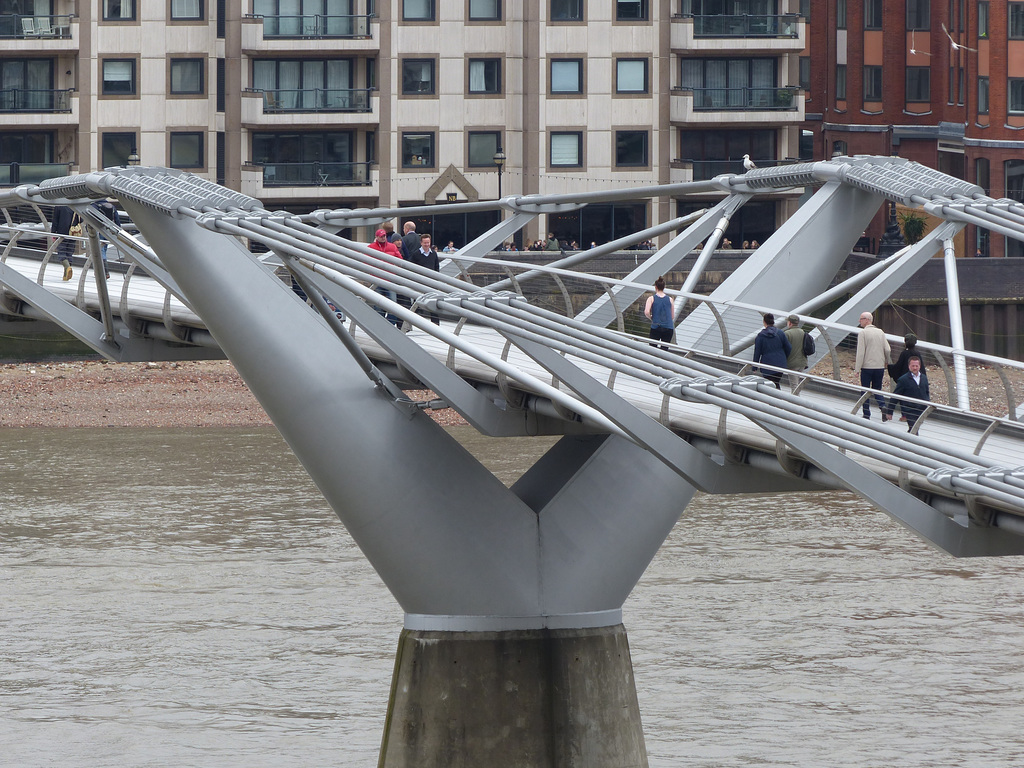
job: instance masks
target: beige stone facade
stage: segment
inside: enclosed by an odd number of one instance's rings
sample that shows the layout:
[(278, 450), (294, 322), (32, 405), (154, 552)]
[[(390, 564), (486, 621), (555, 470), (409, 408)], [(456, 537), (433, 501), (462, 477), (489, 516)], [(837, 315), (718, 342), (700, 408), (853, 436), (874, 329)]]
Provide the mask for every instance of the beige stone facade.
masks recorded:
[[(0, 184), (25, 183), (48, 171), (87, 171), (127, 162), (183, 168), (259, 198), (272, 208), (302, 210), (487, 200), (512, 194), (555, 194), (686, 181), (742, 170), (743, 153), (764, 165), (798, 158), (804, 95), (797, 85), (799, 56), (807, 44), (798, 0), (736, 0), (724, 16), (720, 0), (232, 0), (1, 0), (0, 50), (5, 92), (0, 107), (0, 175)], [(627, 228), (655, 224), (679, 214), (676, 205), (663, 203), (626, 210), (610, 208), (588, 224), (580, 217), (540, 223), (526, 237), (543, 236), (540, 227), (562, 227), (561, 239), (607, 240)], [(764, 203), (747, 239), (765, 238), (795, 204), (790, 197)], [(464, 239), (486, 223), (484, 219), (465, 223)], [(492, 157), (500, 149), (506, 157), (500, 176)]]

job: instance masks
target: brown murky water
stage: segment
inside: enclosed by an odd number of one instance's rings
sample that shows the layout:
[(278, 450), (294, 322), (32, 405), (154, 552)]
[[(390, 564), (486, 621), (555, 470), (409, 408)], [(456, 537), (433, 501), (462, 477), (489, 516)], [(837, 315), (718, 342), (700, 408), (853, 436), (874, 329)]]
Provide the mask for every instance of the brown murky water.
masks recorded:
[[(188, 766), (303, 768), (316, 765), (375, 766), (402, 614), (274, 430), (0, 430), (0, 765), (21, 767)], [(803, 496), (697, 497), (625, 606), (651, 766), (892, 766), (1005, 767), (1024, 765), (1024, 560), (957, 561), (932, 550), (851, 496), (823, 494)], [(545, 447), (540, 440), (494, 441), (460, 428), (457, 435), (508, 482)]]

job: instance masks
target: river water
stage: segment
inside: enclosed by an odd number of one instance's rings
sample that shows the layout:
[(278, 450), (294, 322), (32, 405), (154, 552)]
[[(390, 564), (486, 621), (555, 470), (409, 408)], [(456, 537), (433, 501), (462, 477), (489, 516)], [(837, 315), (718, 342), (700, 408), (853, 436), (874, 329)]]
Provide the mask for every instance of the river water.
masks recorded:
[[(375, 766), (402, 614), (274, 430), (0, 430), (0, 765), (23, 768), (248, 767)], [(696, 497), (624, 608), (651, 766), (731, 767), (736, 766), (959, 766), (1017, 768), (1024, 760), (1024, 559), (955, 560), (935, 551), (850, 495), (818, 494), (799, 496)], [(546, 444), (540, 440), (487, 441), (468, 429), (454, 431), (505, 480), (514, 479)]]

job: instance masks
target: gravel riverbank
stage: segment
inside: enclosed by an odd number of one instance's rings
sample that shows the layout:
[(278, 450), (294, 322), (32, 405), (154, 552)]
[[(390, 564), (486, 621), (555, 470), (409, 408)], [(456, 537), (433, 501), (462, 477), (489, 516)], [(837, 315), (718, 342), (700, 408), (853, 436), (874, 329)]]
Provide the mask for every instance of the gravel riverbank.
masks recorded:
[[(269, 419), (229, 361), (197, 361), (145, 363), (112, 363), (101, 361), (0, 364), (0, 428), (61, 427), (204, 427), (271, 426)], [(973, 391), (972, 408), (994, 416), (1006, 414), (1006, 398), (997, 372), (989, 368), (970, 366), (968, 372)], [(945, 377), (937, 370), (929, 373), (934, 402), (946, 403)], [(430, 413), (444, 426), (466, 423), (451, 409)], [(843, 379), (853, 384), (852, 355), (840, 354)], [(1024, 376), (1013, 373), (1015, 391), (1024, 392)], [(435, 396), (428, 391), (409, 392), (415, 400), (426, 400)], [(831, 362), (821, 362), (814, 372), (830, 376)]]
[[(111, 363), (103, 361), (75, 361), (0, 365), (0, 427), (15, 428), (50, 427), (206, 427), (271, 426), (271, 422), (230, 362), (221, 360), (147, 363)], [(431, 414), (444, 425), (466, 423), (451, 409)], [(433, 397), (429, 392), (409, 392), (417, 400)]]

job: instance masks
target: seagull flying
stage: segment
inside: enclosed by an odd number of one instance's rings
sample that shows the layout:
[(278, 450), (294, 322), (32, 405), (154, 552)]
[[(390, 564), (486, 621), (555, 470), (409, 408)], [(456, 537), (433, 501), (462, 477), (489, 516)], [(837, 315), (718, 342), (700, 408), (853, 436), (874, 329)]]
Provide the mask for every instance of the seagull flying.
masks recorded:
[(920, 55), (931, 56), (932, 54), (927, 52), (919, 51), (915, 50), (915, 41), (914, 30), (912, 30), (912, 35), (911, 46), (908, 52), (912, 55)]
[(749, 154), (743, 154), (743, 164), (744, 168), (748, 171), (753, 169), (757, 167), (755, 163), (750, 159)]
[(952, 47), (954, 51), (963, 50), (977, 52), (977, 49), (973, 48), (957, 43), (952, 37), (949, 32), (944, 23), (941, 23), (941, 26), (944, 32), (949, 39), (951, 43)]

